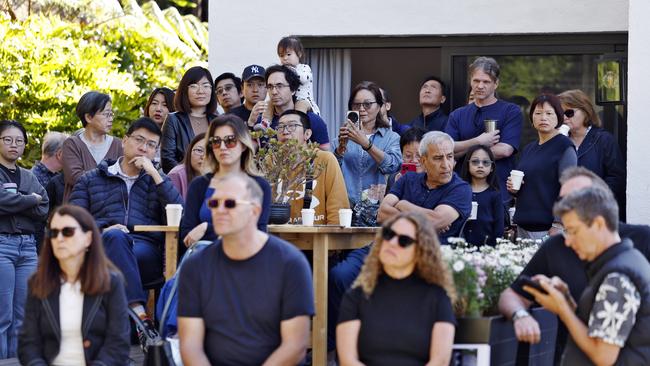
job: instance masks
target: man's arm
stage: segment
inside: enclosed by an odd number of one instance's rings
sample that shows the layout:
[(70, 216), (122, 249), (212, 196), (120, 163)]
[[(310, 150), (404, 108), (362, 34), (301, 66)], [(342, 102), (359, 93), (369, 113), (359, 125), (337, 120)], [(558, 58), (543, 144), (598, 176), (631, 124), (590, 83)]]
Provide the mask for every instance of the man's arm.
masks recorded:
[(433, 210), (424, 208), (411, 203), (405, 200), (400, 200), (394, 207), (401, 212), (418, 212), (424, 215), (433, 223), (436, 230), (438, 231), (448, 227), (460, 216), (457, 210), (450, 206), (445, 204), (438, 205)]
[(393, 194), (387, 194), (382, 201), (378, 211), (377, 220), (380, 224), (393, 216), (401, 212), (394, 206), (399, 202), (399, 198)]
[(515, 151), (514, 147), (506, 143), (499, 142), (490, 148), (490, 149), (494, 155), (495, 159), (497, 160), (511, 156), (514, 152)]
[(183, 363), (188, 366), (210, 366), (210, 363), (204, 351), (205, 324), (202, 318), (184, 317), (178, 316), (178, 327), (180, 343), (180, 350)]
[[(280, 323), (281, 337), (281, 344), (269, 357), (264, 363), (265, 366), (280, 365), (294, 365), (300, 363), (305, 357), (309, 338), (310, 318), (306, 314), (285, 320)], [(201, 345), (203, 344), (201, 340)]]
[[(512, 317), (515, 312), (522, 309), (527, 310), (533, 303), (533, 302), (516, 293), (512, 288), (508, 288), (501, 293), (498, 304), (499, 310), (505, 317), (512, 320)], [(513, 321), (516, 336), (519, 341), (535, 344), (541, 340), (541, 332), (538, 322), (531, 316), (524, 316)]]
[(475, 145), (481, 145), (488, 146), (492, 148), (498, 143), (500, 138), (499, 133), (499, 129), (489, 133), (485, 132), (473, 138), (467, 140), (459, 141), (454, 141), (454, 153), (456, 157), (464, 156), (469, 148)]

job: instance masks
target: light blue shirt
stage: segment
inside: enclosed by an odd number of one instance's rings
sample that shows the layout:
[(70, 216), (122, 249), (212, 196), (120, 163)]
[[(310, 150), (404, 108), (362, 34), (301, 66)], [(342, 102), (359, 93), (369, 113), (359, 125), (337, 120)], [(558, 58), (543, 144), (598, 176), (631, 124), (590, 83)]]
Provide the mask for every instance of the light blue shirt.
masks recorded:
[[(369, 188), (374, 184), (386, 184), (386, 176), (395, 173), (399, 171), (402, 163), (402, 155), (400, 149), (400, 135), (388, 128), (379, 128), (374, 135), (369, 138), (373, 145), (384, 152), (384, 159), (378, 164), (369, 153), (363, 150), (361, 146), (350, 140), (348, 140), (345, 154), (341, 157), (334, 153), (341, 166), (347, 190), (348, 196), (352, 204), (357, 203), (360, 199), (362, 191)], [(331, 145), (332, 151), (335, 151), (338, 145), (338, 139), (332, 139)]]

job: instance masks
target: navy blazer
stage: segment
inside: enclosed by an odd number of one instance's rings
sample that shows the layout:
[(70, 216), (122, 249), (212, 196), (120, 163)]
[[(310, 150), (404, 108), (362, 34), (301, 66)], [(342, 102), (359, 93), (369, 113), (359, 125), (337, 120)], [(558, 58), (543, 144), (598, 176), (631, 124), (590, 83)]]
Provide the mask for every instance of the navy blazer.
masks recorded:
[(622, 199), (625, 193), (626, 177), (626, 166), (619, 147), (613, 135), (601, 128), (593, 126), (586, 135), (577, 152), (578, 166), (582, 166), (594, 172), (603, 179), (614, 193), (617, 199)]
[[(124, 283), (119, 274), (111, 273), (111, 283), (110, 292), (95, 296), (84, 295), (82, 318), (82, 332), (84, 352), (87, 365), (111, 365), (120, 366), (127, 365), (130, 349), (130, 329)], [(18, 355), (21, 365), (49, 365), (59, 353), (61, 340), (59, 288), (51, 293), (46, 299), (41, 300), (31, 294), (27, 298), (24, 321), (20, 332), (18, 346)]]

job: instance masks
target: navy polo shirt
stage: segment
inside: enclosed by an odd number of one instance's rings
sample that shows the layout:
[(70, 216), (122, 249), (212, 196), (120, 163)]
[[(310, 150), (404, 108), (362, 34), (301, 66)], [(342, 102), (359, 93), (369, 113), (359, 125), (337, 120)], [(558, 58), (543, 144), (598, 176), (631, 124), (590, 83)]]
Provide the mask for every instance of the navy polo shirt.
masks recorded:
[(411, 203), (424, 208), (433, 210), (440, 205), (447, 205), (452, 207), (459, 213), (459, 217), (452, 223), (450, 230), (438, 234), (442, 244), (447, 244), (447, 238), (457, 236), (459, 236), (462, 225), (469, 216), (471, 211), (472, 193), (470, 185), (453, 172), (452, 179), (448, 183), (433, 189), (428, 188), (426, 183), (427, 177), (426, 173), (421, 173), (409, 172), (396, 181), (390, 192), (401, 200), (405, 200)]
[[(514, 148), (514, 153), (508, 158), (500, 159), (496, 161), (496, 170), (500, 185), (502, 196), (505, 201), (509, 200), (510, 196), (506, 188), (506, 181), (511, 171), (515, 165), (515, 154), (519, 149), (522, 127), (522, 113), (520, 109), (517, 105), (498, 99), (496, 103), (483, 107), (479, 107), (472, 103), (455, 110), (450, 114), (444, 131), (451, 136), (455, 141), (464, 141), (477, 137), (485, 131), (484, 120), (490, 119), (497, 120), (497, 128), (500, 132), (500, 142), (508, 144)], [(457, 164), (456, 168), (460, 169), (463, 164)]]
[(503, 237), (505, 221), (505, 207), (502, 200), (500, 192), (492, 188), (488, 188), (480, 192), (473, 192), (473, 201), (478, 202), (477, 220), (471, 220), (467, 222), (463, 231), (465, 238), (467, 242), (477, 246), (487, 245), (496, 246), (496, 238)]
[[(323, 119), (318, 115), (312, 112), (308, 112), (307, 114), (310, 120), (312, 134), (309, 140), (311, 142), (316, 142), (321, 145), (326, 144), (330, 142), (327, 129), (327, 126)], [(279, 116), (274, 116), (271, 123), (271, 128), (276, 129), (278, 124)]]
[(443, 109), (439, 108), (437, 110), (425, 116), (421, 114), (416, 117), (409, 123), (410, 127), (418, 127), (423, 129), (427, 131), (444, 131), (447, 123), (448, 117), (442, 110)]

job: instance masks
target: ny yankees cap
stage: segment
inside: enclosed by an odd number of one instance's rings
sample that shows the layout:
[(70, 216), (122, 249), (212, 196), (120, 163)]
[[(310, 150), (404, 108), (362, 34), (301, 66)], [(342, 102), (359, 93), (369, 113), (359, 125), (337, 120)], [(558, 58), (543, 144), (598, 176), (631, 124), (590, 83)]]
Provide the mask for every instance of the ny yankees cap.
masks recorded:
[(246, 67), (245, 67), (242, 73), (242, 79), (243, 81), (247, 81), (252, 78), (255, 77), (259, 77), (263, 79), (264, 79), (265, 69), (264, 67), (257, 65), (250, 65)]

